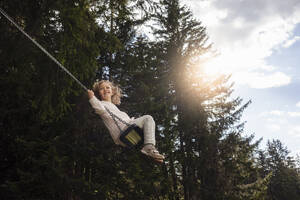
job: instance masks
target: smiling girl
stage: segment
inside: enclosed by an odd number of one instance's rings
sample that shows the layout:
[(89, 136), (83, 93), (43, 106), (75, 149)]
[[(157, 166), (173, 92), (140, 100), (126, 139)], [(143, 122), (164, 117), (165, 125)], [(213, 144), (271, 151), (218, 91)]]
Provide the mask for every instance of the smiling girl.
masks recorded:
[[(120, 88), (116, 86), (111, 82), (106, 80), (101, 80), (103, 81), (96, 82), (93, 87), (93, 91), (88, 89), (89, 102), (95, 111), (102, 119), (105, 125), (108, 129), (113, 140), (117, 145), (126, 146), (120, 139), (120, 131), (118, 125), (122, 131), (126, 130), (127, 125), (118, 120), (117, 121), (113, 119), (112, 114), (116, 116), (125, 122), (129, 124), (135, 124), (139, 127), (144, 130), (144, 145), (141, 152), (159, 162), (163, 162), (164, 156), (159, 153), (155, 147), (156, 142), (155, 139), (155, 123), (151, 115), (145, 115), (137, 119), (131, 118), (124, 112), (120, 111), (116, 105), (120, 105), (121, 92)], [(100, 100), (93, 93), (99, 94)]]

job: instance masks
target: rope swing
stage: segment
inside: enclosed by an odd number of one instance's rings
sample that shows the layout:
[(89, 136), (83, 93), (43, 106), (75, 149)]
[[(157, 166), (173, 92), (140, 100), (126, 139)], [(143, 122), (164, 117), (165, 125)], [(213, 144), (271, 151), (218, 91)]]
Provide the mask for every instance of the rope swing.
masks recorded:
[(88, 90), (86, 86), (81, 83), (71, 72), (67, 69), (54, 57), (46, 50), (37, 42), (26, 33), (18, 24), (14, 22), (12, 18), (8, 16), (4, 10), (0, 8), (0, 11), (3, 16), (7, 19), (21, 32), (29, 39), (39, 48), (51, 59), (62, 69), (72, 78), (85, 90), (87, 91)]
[[(124, 121), (116, 116), (108, 110), (107, 111), (111, 116), (118, 127), (121, 133), (120, 140), (129, 147), (134, 147), (143, 144), (143, 130), (136, 125), (134, 124), (129, 124)], [(29, 39), (39, 48), (62, 69), (72, 78), (85, 90), (88, 91), (87, 87), (80, 82), (75, 76), (58, 61), (46, 50), (37, 42), (32, 38), (6, 14), (3, 9), (0, 8), (0, 10), (1, 14), (5, 17), (20, 31)], [(124, 131), (122, 131), (115, 119), (116, 118), (126, 125), (129, 127)]]

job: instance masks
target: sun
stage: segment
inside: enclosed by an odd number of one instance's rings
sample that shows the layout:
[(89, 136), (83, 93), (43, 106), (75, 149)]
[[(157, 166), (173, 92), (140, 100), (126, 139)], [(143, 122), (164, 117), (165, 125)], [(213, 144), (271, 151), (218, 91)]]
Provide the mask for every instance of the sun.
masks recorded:
[(203, 65), (205, 74), (212, 76), (215, 75), (229, 75), (239, 71), (239, 68), (237, 67), (241, 61), (243, 59), (241, 59), (234, 55), (222, 54), (210, 59)]

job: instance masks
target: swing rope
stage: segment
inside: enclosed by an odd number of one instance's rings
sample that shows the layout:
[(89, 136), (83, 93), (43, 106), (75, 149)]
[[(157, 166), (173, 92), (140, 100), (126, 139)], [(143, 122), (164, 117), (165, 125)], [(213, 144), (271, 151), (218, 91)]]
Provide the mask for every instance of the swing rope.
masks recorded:
[(83, 89), (87, 91), (88, 90), (86, 86), (81, 83), (71, 72), (67, 69), (54, 57), (46, 50), (37, 42), (32, 38), (17, 24), (5, 13), (3, 9), (0, 8), (0, 11), (2, 15), (6, 18), (20, 31), (29, 39), (39, 48), (50, 58), (62, 69), (78, 83)]

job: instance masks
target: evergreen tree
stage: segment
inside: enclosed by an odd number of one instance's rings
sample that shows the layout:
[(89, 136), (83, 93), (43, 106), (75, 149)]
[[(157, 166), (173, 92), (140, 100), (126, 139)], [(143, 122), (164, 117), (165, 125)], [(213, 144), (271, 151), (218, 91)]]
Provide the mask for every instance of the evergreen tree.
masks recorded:
[(261, 173), (264, 174), (268, 173), (271, 174), (270, 181), (268, 185), (268, 199), (300, 199), (300, 179), (299, 172), (297, 172), (296, 164), (294, 159), (289, 156), (289, 152), (287, 148), (283, 146), (283, 144), (278, 140), (267, 141), (267, 147), (266, 151), (259, 151), (259, 165), (261, 168)]
[[(1, 155), (4, 161), (2, 170), (3, 178), (1, 178), (1, 197), (7, 199), (57, 199), (69, 196), (73, 190), (74, 183), (69, 182), (72, 175), (74, 160), (72, 156), (73, 133), (76, 121), (72, 121), (76, 104), (80, 101), (81, 88), (69, 77), (51, 60), (5, 19), (1, 15), (1, 53), (0, 57), (2, 65), (1, 71)], [(68, 69), (84, 83), (88, 83), (91, 76), (96, 68), (97, 42), (95, 35), (98, 29), (92, 15), (89, 11), (88, 1), (63, 2), (59, 1), (1, 1), (1, 7), (30, 35), (61, 62)]]
[[(168, 173), (166, 179), (171, 180), (174, 193), (173, 199), (178, 199), (182, 196), (186, 199), (242, 199), (246, 196), (250, 199), (257, 199), (264, 195), (266, 188), (261, 186), (268, 180), (259, 181), (259, 176), (254, 164), (253, 155), (259, 143), (251, 144), (253, 137), (242, 137), (243, 125), (239, 120), (244, 109), (248, 106), (250, 101), (243, 105), (241, 98), (230, 99), (232, 92), (232, 85), (228, 83), (229, 77), (222, 76), (214, 80), (209, 80), (199, 73), (199, 62), (205, 53), (211, 52), (210, 47), (207, 43), (206, 29), (199, 22), (194, 19), (190, 11), (179, 5), (179, 1), (160, 1), (162, 10), (155, 16), (159, 26), (155, 31), (157, 38), (161, 39), (160, 46), (164, 60), (160, 61), (164, 67), (166, 73), (165, 86), (168, 91), (168, 98), (172, 98), (168, 113), (176, 117), (163, 125), (170, 129), (164, 129), (164, 137), (170, 139), (174, 142), (173, 146), (168, 146), (171, 150), (168, 155), (171, 160), (167, 167)], [(247, 189), (242, 186), (250, 184), (259, 186), (253, 188), (259, 195), (244, 194)]]
[[(243, 137), (243, 123), (239, 122), (242, 113), (249, 103), (243, 104), (241, 98), (231, 99), (232, 86), (229, 82), (229, 77), (221, 76), (214, 80), (209, 80), (199, 72), (199, 64), (204, 54), (211, 51), (206, 30), (193, 16), (191, 12), (176, 0), (168, 1), (135, 0), (121, 1), (104, 0), (48, 1), (12, 1), (2, 0), (0, 5), (16, 22), (89, 88), (95, 79), (110, 79), (120, 84), (125, 94), (120, 108), (135, 118), (148, 113), (155, 118), (157, 131), (156, 136), (158, 149), (166, 154), (166, 162), (160, 166), (152, 163), (135, 150), (123, 149), (114, 145), (105, 127), (98, 116), (93, 113), (84, 91), (64, 72), (6, 20), (1, 15), (0, 60), (2, 65), (0, 78), (1, 96), (0, 101), (1, 159), (0, 196), (5, 199), (255, 199), (264, 199), (266, 195), (266, 186), (276, 190), (284, 186), (276, 184), (288, 176), (289, 184), (283, 190), (291, 191), (296, 179), (292, 179), (293, 170), (289, 167), (282, 169), (275, 179), (268, 155), (264, 153), (265, 159), (260, 159), (266, 170), (258, 170), (262, 165), (255, 165), (254, 154), (259, 142), (252, 142), (253, 137)], [(139, 27), (146, 24), (150, 19), (154, 20), (156, 40), (151, 42), (144, 34), (136, 32)]]

